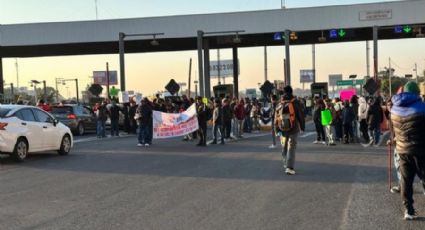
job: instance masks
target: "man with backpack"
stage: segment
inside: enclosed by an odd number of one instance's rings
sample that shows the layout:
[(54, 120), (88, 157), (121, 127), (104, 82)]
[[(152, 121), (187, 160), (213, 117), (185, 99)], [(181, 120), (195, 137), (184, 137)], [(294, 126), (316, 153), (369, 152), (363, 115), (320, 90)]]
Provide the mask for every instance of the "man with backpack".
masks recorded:
[(281, 138), (283, 162), (283, 167), (287, 175), (295, 175), (294, 164), (295, 166), (295, 151), (297, 143), (297, 139), (299, 132), (305, 130), (305, 121), (303, 112), (301, 106), (299, 102), (293, 95), (293, 91), (291, 86), (286, 86), (283, 91), (284, 93), (281, 98), (281, 101), (276, 110), (275, 119), (275, 126)]

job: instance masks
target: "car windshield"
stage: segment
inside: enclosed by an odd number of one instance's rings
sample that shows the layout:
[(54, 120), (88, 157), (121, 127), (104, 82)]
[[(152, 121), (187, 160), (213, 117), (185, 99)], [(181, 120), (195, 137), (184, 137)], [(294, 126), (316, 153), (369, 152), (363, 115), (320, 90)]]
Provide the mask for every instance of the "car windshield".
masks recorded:
[(0, 118), (3, 118), (9, 113), (10, 109), (2, 108), (0, 108)]
[(72, 107), (64, 106), (60, 107), (53, 107), (52, 110), (52, 112), (50, 113), (55, 114), (67, 114), (72, 113)]

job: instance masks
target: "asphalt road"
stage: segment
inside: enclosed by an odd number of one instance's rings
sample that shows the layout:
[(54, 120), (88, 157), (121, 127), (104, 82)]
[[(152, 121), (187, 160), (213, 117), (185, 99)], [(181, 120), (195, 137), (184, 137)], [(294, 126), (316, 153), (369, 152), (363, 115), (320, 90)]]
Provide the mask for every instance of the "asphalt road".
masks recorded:
[[(288, 176), (282, 173), (280, 149), (268, 149), (271, 136), (262, 134), (236, 142), (202, 148), (194, 146), (196, 142), (184, 142), (179, 139), (156, 141), (150, 148), (138, 147), (134, 136), (98, 140), (90, 136), (79, 138), (70, 155), (65, 157), (50, 153), (31, 156), (26, 162), (17, 165), (7, 157), (0, 158), (0, 229), (161, 229), (364, 229), (425, 229), (425, 218), (410, 222), (402, 221), (402, 208), (399, 196), (388, 192), (386, 147), (365, 148), (359, 145), (339, 145), (332, 147), (311, 144), (314, 137), (313, 133), (307, 132), (300, 136), (296, 166), (297, 176)], [(425, 198), (419, 186), (415, 184), (415, 204), (420, 216), (425, 216), (424, 204)]]

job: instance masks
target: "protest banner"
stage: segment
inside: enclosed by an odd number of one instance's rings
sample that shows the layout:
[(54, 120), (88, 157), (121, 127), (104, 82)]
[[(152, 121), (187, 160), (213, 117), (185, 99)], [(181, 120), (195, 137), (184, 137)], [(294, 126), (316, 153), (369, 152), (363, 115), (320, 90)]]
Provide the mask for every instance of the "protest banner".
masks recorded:
[(176, 114), (166, 113), (161, 112), (157, 111), (153, 111), (153, 139), (162, 139), (183, 136), (191, 133), (199, 129), (195, 105), (194, 104), (184, 112)]

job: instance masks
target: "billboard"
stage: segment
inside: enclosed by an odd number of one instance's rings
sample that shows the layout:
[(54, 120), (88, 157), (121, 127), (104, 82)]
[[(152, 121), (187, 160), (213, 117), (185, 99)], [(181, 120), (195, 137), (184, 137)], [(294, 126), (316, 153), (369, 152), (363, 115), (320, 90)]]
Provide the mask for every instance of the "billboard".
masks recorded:
[(329, 77), (329, 86), (337, 86), (337, 82), (342, 80), (343, 77), (342, 74), (330, 74)]
[[(93, 71), (93, 80), (94, 84), (97, 84), (106, 86), (107, 84), (107, 76), (106, 71)], [(109, 71), (109, 85), (118, 85), (117, 75), (117, 71)]]
[[(218, 70), (220, 70), (220, 77), (227, 76), (233, 76), (233, 60), (220, 60), (220, 61), (219, 65), (217, 61), (210, 61), (210, 76), (211, 78), (215, 78), (218, 77)], [(240, 69), (238, 69), (238, 76), (240, 73)]]
[(300, 83), (306, 83), (313, 82), (314, 80), (314, 70), (300, 70)]

